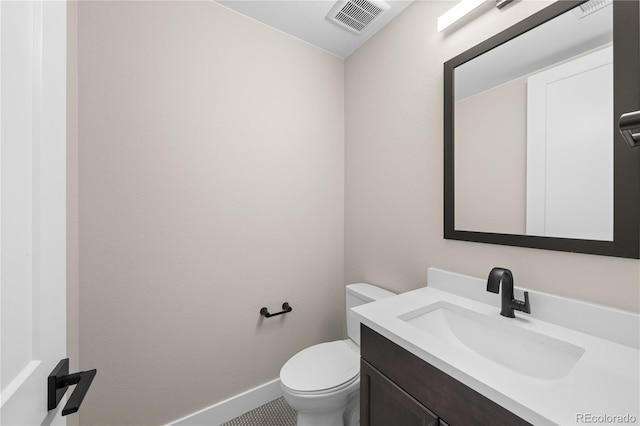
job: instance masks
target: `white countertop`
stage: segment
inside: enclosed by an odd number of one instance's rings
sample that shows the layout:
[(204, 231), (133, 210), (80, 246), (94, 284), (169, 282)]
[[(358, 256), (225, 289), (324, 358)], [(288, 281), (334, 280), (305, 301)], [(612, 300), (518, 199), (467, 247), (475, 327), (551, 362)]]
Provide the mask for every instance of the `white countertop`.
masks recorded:
[[(535, 425), (558, 424), (562, 425), (595, 423), (606, 424), (616, 423), (614, 416), (628, 416), (620, 419), (619, 424), (640, 424), (640, 351), (636, 348), (561, 326), (518, 312), (515, 319), (501, 317), (496, 307), (438, 289), (426, 287), (351, 309), (363, 324), (531, 423)], [(545, 335), (584, 348), (585, 352), (566, 376), (553, 380), (540, 379), (526, 375), (494, 362), (477, 354), (457, 350), (454, 346), (442, 344), (424, 331), (397, 317), (437, 302), (446, 302)], [(531, 307), (534, 314), (536, 306), (532, 297)], [(599, 419), (595, 416), (610, 416)], [(500, 295), (493, 295), (499, 301)], [(572, 300), (564, 299), (570, 304)]]

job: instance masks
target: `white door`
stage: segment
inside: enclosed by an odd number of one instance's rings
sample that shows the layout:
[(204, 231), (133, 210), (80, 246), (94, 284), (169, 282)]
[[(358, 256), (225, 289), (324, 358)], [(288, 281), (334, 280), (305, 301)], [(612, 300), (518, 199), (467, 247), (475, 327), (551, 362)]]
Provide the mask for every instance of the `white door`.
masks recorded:
[(613, 47), (605, 48), (541, 72), (528, 78), (527, 175), (527, 235), (534, 235), (612, 241), (613, 237), (613, 86)]
[(47, 377), (57, 364), (66, 354), (66, 310), (65, 297), (66, 275), (65, 215), (66, 99), (66, 3), (62, 1), (1, 1), (0, 6), (0, 321), (0, 425), (66, 424), (60, 414), (62, 403), (55, 410), (47, 411)]

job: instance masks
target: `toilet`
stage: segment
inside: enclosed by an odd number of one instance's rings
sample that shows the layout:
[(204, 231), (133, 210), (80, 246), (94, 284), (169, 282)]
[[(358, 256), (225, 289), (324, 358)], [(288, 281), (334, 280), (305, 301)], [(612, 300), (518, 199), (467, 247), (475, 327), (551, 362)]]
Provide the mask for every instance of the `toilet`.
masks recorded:
[(297, 426), (359, 426), (360, 347), (360, 322), (350, 310), (353, 307), (394, 296), (394, 293), (366, 283), (346, 285), (346, 315), (348, 339), (322, 343), (307, 348), (297, 353), (285, 363), (280, 372), (281, 385), (286, 402), (297, 412)]

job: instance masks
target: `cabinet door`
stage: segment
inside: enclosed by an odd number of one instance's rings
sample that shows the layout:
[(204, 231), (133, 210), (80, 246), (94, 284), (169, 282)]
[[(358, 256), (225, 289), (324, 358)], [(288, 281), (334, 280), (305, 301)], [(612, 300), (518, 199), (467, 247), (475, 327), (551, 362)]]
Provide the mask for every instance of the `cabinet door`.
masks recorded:
[(361, 360), (361, 426), (438, 426), (438, 418), (434, 414), (364, 360)]

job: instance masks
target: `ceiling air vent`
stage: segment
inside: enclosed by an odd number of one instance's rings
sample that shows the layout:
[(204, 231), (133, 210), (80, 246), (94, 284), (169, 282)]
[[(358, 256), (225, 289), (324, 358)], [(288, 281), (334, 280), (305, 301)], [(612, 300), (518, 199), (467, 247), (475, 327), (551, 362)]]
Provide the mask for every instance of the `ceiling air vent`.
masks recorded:
[(327, 16), (328, 19), (346, 29), (359, 34), (379, 17), (382, 13), (390, 8), (389, 4), (382, 1), (370, 0), (351, 0), (345, 1), (343, 0), (336, 3)]
[(575, 15), (580, 19), (588, 15), (597, 11), (610, 4), (612, 4), (612, 0), (591, 0), (577, 6), (574, 10)]

